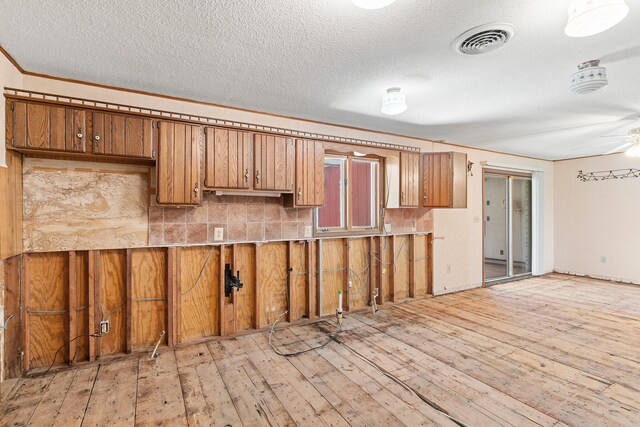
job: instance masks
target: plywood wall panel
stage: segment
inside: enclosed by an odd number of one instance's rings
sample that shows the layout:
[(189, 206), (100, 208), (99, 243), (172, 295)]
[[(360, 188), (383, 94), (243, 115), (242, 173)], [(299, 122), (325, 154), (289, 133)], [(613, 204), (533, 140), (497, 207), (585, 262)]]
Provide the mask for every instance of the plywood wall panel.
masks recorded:
[(333, 239), (329, 240), (323, 240), (322, 245), (322, 287), (321, 291), (322, 295), (322, 300), (321, 315), (329, 315), (336, 312), (338, 300), (338, 291), (344, 290), (344, 286), (346, 274), (345, 267), (345, 243), (343, 239)]
[(94, 332), (89, 330), (89, 311), (88, 292), (89, 280), (88, 261), (89, 257), (87, 251), (77, 251), (75, 266), (70, 266), (70, 268), (75, 268), (76, 286), (76, 300), (70, 304), (70, 307), (76, 311), (76, 335), (81, 336), (72, 343), (70, 345), (70, 358), (72, 362), (78, 362), (88, 360), (88, 347), (90, 338), (86, 336), (82, 336)]
[(109, 319), (110, 327), (109, 333), (100, 338), (100, 355), (105, 355), (124, 352), (126, 351), (126, 258), (126, 250), (106, 250), (100, 252), (99, 256), (100, 270), (100, 302), (101, 306), (99, 311), (104, 319)]
[(379, 249), (379, 258), (382, 271), (381, 272), (381, 290), (382, 302), (386, 302), (391, 300), (391, 279), (394, 273), (393, 258), (393, 252), (391, 242), (392, 237), (384, 236), (385, 237), (380, 237), (381, 241)]
[(349, 275), (351, 280), (352, 286), (349, 290), (349, 309), (352, 310), (367, 307), (369, 303), (370, 288), (369, 287), (369, 266), (368, 243), (368, 238), (349, 239)]
[[(219, 335), (219, 273), (220, 251), (219, 247), (192, 247), (179, 248), (178, 296), (180, 300), (180, 342), (184, 342), (193, 339), (210, 336)], [(202, 274), (196, 285), (196, 280), (202, 268)]]
[(415, 242), (414, 245), (414, 275), (415, 297), (424, 296), (427, 290), (427, 269), (428, 265), (427, 254), (427, 235), (415, 235), (414, 238)]
[(240, 279), (243, 284), (243, 288), (237, 292), (236, 296), (237, 330), (251, 329), (254, 324), (255, 306), (256, 277), (255, 272), (255, 246), (248, 244), (239, 244), (235, 246), (235, 268), (240, 271)]
[[(167, 250), (163, 248), (155, 248), (151, 249), (136, 249), (131, 251), (131, 288), (132, 335), (131, 340), (132, 349), (148, 348), (155, 345), (161, 332), (166, 329), (167, 271)], [(162, 342), (166, 344), (166, 333)]]
[(24, 182), (24, 250), (32, 252), (118, 248), (147, 246), (148, 237), (148, 201), (149, 167), (60, 160), (25, 158), (22, 178)]
[(392, 300), (398, 301), (409, 297), (409, 283), (410, 277), (409, 254), (410, 238), (407, 234), (400, 236), (395, 236), (394, 251), (394, 264), (393, 291)]
[(291, 250), (291, 263), (290, 268), (292, 268), (290, 284), (291, 286), (291, 314), (290, 316), (291, 320), (297, 320), (306, 316), (307, 281), (307, 271), (305, 253), (306, 246), (305, 242), (291, 242), (290, 246)]
[[(28, 264), (29, 274), (28, 279), (29, 293), (27, 310), (29, 327), (29, 368), (45, 367), (52, 363), (55, 351), (67, 342), (67, 297), (68, 275), (68, 256), (65, 252), (55, 253), (30, 254)], [(66, 360), (66, 353), (63, 348), (57, 355), (56, 362), (61, 363)]]
[(260, 245), (259, 249), (258, 276), (257, 289), (260, 294), (261, 305), (258, 309), (260, 313), (261, 326), (272, 324), (277, 319), (278, 315), (285, 311), (286, 307), (286, 280), (287, 258), (287, 242), (277, 242)]

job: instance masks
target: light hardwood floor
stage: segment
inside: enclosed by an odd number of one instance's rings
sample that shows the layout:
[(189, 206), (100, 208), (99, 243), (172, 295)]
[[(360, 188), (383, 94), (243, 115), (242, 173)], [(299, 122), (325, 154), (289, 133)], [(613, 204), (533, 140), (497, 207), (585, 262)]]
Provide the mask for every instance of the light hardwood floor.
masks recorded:
[[(0, 416), (4, 425), (234, 425), (331, 425), (378, 426), (455, 425), (425, 402), (354, 353), (358, 353), (406, 383), (411, 388), (469, 426), (515, 425), (640, 426), (640, 287), (553, 274), (547, 276), (475, 290), (381, 307), (380, 313), (351, 314), (345, 318), (343, 333), (323, 348), (291, 359), (274, 354), (264, 333), (198, 344), (162, 352), (156, 360), (132, 356), (116, 361), (19, 381), (9, 400), (2, 404)], [(290, 352), (323, 341), (326, 322), (278, 330), (274, 337), (280, 347)]]

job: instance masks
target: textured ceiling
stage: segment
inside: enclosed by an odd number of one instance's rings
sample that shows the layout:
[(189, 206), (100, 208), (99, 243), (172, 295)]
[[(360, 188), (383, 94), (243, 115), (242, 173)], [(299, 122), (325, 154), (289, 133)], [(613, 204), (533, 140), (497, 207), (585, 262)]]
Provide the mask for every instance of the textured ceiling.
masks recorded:
[[(603, 153), (616, 146), (616, 138), (604, 139), (600, 135), (623, 134), (640, 121), (620, 120), (640, 112), (640, 0), (627, 0), (632, 12), (619, 26), (598, 35), (578, 40), (564, 36), (568, 0), (482, 0), (400, 0), (381, 10), (360, 10), (348, 0), (274, 0), (110, 1), (80, 0), (61, 2), (0, 0), (0, 44), (28, 71), (334, 123), (427, 138), (506, 152), (553, 159)], [(503, 48), (480, 56), (461, 56), (451, 49), (457, 36), (471, 27), (492, 22), (509, 22), (517, 27), (514, 39)], [(608, 70), (609, 86), (590, 95), (569, 94), (568, 81), (580, 62), (598, 58)], [(400, 86), (406, 91), (408, 111), (390, 119), (379, 112), (381, 98), (387, 87)]]

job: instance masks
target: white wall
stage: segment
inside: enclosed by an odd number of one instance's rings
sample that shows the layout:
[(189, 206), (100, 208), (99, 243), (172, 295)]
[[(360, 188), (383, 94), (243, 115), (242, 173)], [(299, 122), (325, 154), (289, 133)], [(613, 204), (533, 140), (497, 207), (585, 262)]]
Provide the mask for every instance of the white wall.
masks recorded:
[(544, 209), (543, 220), (545, 229), (544, 248), (544, 271), (553, 271), (553, 162), (506, 155), (409, 138), (270, 115), (234, 109), (170, 99), (28, 75), (23, 75), (21, 85), (23, 89), (97, 100), (219, 118), (345, 137), (386, 142), (418, 147), (424, 152), (439, 151), (452, 151), (467, 152), (469, 160), (475, 163), (474, 174), (468, 181), (468, 209), (439, 209), (434, 212), (434, 234), (445, 239), (434, 241), (434, 293), (439, 294), (482, 286), (483, 278), (482, 267), (483, 263), (482, 252), (483, 239), (482, 224), (482, 182), (481, 161), (510, 164), (525, 168), (534, 168), (544, 171)]
[[(587, 172), (617, 169), (640, 168), (640, 159), (629, 157), (623, 154), (555, 162), (555, 176), (554, 195), (556, 208), (555, 213), (555, 267), (556, 271), (636, 283), (640, 283), (640, 178), (618, 179), (594, 182), (581, 182), (576, 177), (579, 170)], [(606, 257), (606, 262), (602, 262), (601, 257)]]
[(524, 170), (535, 170), (542, 174), (542, 220), (541, 218), (543, 254), (541, 262), (541, 273), (553, 272), (554, 266), (554, 248), (553, 244), (554, 230), (554, 199), (553, 194), (554, 166), (553, 162), (525, 158), (472, 149), (462, 149), (435, 143), (434, 151), (457, 151), (466, 152), (469, 160), (474, 163), (474, 172), (472, 177), (468, 177), (468, 209), (434, 209), (434, 236), (444, 238), (434, 240), (434, 294), (441, 294), (469, 289), (482, 286), (483, 282), (483, 231), (482, 227), (483, 203), (482, 187), (483, 183), (481, 165), (485, 162), (491, 165)]

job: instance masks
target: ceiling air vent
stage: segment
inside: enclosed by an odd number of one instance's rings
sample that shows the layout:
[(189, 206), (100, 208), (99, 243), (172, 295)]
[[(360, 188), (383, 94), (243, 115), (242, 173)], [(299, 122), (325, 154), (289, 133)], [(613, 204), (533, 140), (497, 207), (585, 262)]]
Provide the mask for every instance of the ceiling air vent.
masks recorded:
[(494, 24), (487, 24), (473, 28), (460, 35), (456, 40), (454, 44), (454, 49), (461, 54), (470, 55), (476, 55), (490, 52), (503, 46), (514, 36), (515, 28), (513, 25), (505, 23), (498, 23)]

